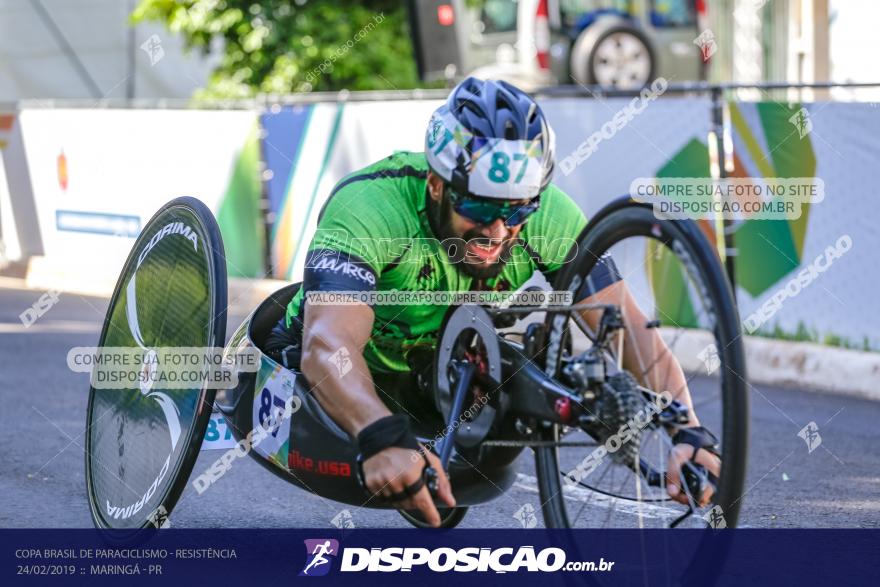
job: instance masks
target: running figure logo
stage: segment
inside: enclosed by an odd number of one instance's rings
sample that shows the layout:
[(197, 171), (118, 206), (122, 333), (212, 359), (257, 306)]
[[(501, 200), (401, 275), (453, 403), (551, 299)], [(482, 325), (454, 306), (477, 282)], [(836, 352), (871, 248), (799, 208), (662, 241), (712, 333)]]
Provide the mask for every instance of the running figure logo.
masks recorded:
[(331, 559), (327, 557), (335, 557), (338, 553), (338, 541), (331, 539), (306, 539), (305, 543), (307, 558), (305, 566), (298, 576), (321, 576), (325, 575), (329, 572)]
[(722, 529), (727, 527), (726, 521), (723, 515), (723, 511), (721, 507), (716, 504), (712, 509), (703, 516), (703, 518), (712, 529)]
[(789, 118), (789, 122), (796, 127), (800, 139), (802, 139), (812, 131), (813, 127), (812, 121), (810, 117), (810, 113), (804, 108), (802, 108)]
[(713, 54), (714, 55), (717, 50), (717, 45), (715, 41), (714, 34), (710, 29), (706, 29), (692, 42), (699, 47), (702, 59), (704, 63), (709, 61)]
[(805, 427), (801, 429), (797, 435), (803, 439), (807, 445), (808, 449), (808, 453), (812, 453), (817, 448), (821, 445), (822, 441), (821, 435), (819, 433), (819, 427), (814, 421), (810, 421)]

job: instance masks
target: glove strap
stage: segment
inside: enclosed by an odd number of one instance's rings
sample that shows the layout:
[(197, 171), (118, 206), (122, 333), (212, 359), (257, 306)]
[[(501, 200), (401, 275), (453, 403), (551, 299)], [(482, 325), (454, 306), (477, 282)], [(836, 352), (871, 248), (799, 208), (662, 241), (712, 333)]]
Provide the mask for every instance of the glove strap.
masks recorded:
[(410, 430), (410, 424), (409, 417), (404, 414), (395, 414), (381, 418), (364, 428), (358, 435), (357, 440), (360, 452), (360, 458), (365, 461), (387, 448), (396, 447), (420, 451), (420, 446), (417, 440)]
[(718, 440), (712, 432), (703, 426), (698, 427), (680, 428), (672, 438), (673, 445), (683, 444), (687, 444), (694, 447), (695, 451), (692, 460), (700, 449), (704, 449), (717, 456), (721, 456), (718, 447)]

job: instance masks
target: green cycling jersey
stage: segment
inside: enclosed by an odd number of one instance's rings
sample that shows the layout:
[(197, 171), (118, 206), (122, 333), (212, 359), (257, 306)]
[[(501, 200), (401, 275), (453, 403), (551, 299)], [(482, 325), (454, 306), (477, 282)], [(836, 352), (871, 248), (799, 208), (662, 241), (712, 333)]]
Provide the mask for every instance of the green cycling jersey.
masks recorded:
[[(380, 292), (465, 292), (474, 290), (515, 291), (538, 271), (549, 277), (559, 269), (587, 221), (576, 202), (552, 183), (542, 192), (540, 208), (525, 224), (500, 274), (481, 283), (456, 267), (432, 230), (428, 215), (426, 183), (429, 170), (424, 153), (398, 152), (344, 178), (337, 184), (320, 215), (316, 233), (309, 246), (309, 252), (337, 251), (358, 259), (360, 270), (372, 273), (367, 282)], [(377, 304), (373, 306), (375, 316), (371, 336), (364, 350), (364, 357), (370, 369), (384, 372), (409, 370), (407, 355), (415, 349), (433, 349), (447, 306), (433, 300), (429, 303)], [(286, 328), (303, 319), (304, 287), (288, 305), (285, 318)]]

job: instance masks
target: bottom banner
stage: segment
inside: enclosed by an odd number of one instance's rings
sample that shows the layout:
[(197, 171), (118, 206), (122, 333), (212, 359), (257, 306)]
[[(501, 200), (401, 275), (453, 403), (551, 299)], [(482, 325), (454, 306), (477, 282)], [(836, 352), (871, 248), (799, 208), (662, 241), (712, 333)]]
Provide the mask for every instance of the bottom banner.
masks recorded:
[(209, 530), (169, 529), (131, 532), (87, 530), (0, 530), (3, 585), (76, 585), (89, 584), (164, 585), (198, 581), (203, 585), (218, 585), (246, 581), (277, 585), (315, 581), (330, 584), (385, 585), (438, 584), (453, 579), (456, 586), (501, 581), (507, 586), (533, 584), (537, 580), (543, 585), (699, 585), (782, 584), (786, 585), (873, 584), (880, 573), (880, 533), (876, 530), (575, 530), (342, 530), (325, 528), (306, 530), (213, 529)]

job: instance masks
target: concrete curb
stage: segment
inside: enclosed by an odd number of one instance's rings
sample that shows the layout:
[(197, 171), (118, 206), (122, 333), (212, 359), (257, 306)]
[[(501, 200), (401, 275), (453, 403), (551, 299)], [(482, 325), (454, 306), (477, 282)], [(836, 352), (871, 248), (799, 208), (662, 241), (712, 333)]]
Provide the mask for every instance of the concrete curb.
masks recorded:
[(760, 382), (783, 386), (797, 385), (804, 389), (861, 398), (880, 402), (880, 354), (816, 344), (774, 340), (766, 338), (748, 337), (746, 344), (747, 363), (750, 378)]
[[(880, 354), (803, 342), (796, 342), (744, 335), (744, 342), (749, 382), (786, 387), (796, 387), (803, 390), (842, 395), (880, 402)], [(707, 372), (707, 367), (700, 355), (714, 340), (708, 332), (697, 331), (681, 334), (675, 344), (675, 354), (684, 370), (691, 373)], [(663, 335), (668, 343), (675, 334), (664, 330)]]
[[(800, 389), (807, 391), (834, 394), (880, 402), (880, 354), (832, 347), (811, 343), (785, 341), (759, 337), (744, 336), (749, 382)], [(59, 272), (32, 260), (26, 280), (16, 276), (0, 277), (0, 287), (13, 287), (40, 290), (55, 289), (63, 292), (109, 298), (116, 281), (87, 279), (74, 274)], [(247, 315), (270, 294), (289, 283), (283, 280), (230, 278), (228, 296), (230, 313)], [(706, 366), (700, 355), (713, 340), (708, 332), (682, 332), (675, 343), (676, 357), (688, 373), (706, 372)], [(675, 334), (665, 330), (662, 335), (669, 341)]]

